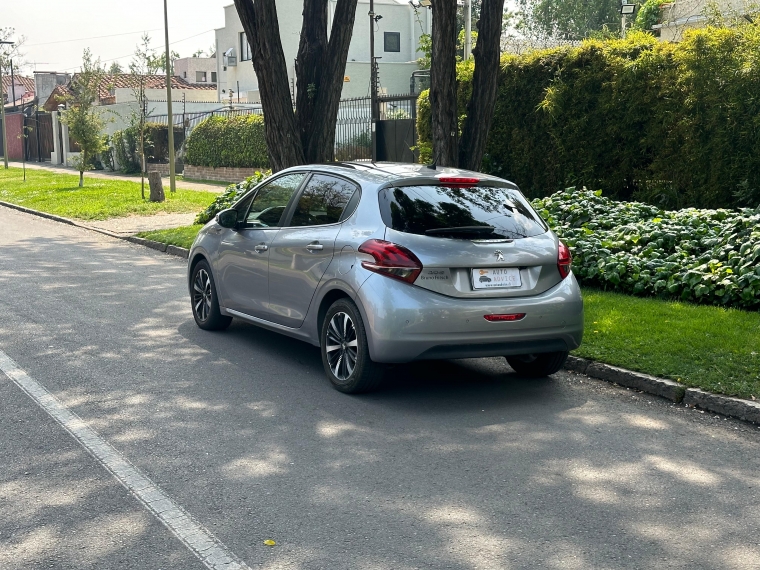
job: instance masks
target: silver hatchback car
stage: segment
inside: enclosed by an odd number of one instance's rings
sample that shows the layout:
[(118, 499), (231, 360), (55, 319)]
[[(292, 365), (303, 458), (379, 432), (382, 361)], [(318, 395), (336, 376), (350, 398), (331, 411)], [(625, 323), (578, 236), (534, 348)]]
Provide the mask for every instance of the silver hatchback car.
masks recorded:
[(578, 284), (571, 271), (571, 254), (511, 182), (483, 174), (449, 168), (389, 163), (341, 163), (296, 167), (279, 172), (241, 197), (230, 209), (221, 212), (199, 232), (189, 254), (188, 281), (195, 321), (203, 330), (224, 330), (234, 317), (319, 346), (326, 374), (336, 389), (350, 394), (374, 389), (382, 379), (383, 363), (402, 363), (416, 360), (504, 356), (515, 371), (527, 376), (544, 376), (560, 370), (569, 352), (580, 345), (583, 332), (583, 302)]

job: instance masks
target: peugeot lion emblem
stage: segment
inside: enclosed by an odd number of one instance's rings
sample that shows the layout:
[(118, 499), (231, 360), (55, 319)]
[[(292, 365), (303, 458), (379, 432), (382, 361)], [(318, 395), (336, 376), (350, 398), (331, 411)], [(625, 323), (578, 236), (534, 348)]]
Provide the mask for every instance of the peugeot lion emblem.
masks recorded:
[(493, 253), (495, 254), (497, 258), (496, 261), (505, 261), (505, 259), (502, 251), (501, 250), (497, 250)]

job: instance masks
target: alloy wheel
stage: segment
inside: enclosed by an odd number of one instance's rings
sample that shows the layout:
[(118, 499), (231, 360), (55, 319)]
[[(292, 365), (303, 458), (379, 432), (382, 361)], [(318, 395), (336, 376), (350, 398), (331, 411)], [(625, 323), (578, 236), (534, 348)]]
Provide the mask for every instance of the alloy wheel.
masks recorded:
[(197, 317), (202, 321), (206, 321), (210, 315), (212, 297), (210, 276), (205, 269), (200, 269), (196, 274), (193, 284), (193, 306)]
[(327, 336), (325, 348), (329, 367), (333, 375), (340, 381), (345, 381), (351, 376), (356, 366), (358, 350), (357, 336), (355, 326), (350, 316), (344, 312), (337, 312), (331, 319), (327, 329)]

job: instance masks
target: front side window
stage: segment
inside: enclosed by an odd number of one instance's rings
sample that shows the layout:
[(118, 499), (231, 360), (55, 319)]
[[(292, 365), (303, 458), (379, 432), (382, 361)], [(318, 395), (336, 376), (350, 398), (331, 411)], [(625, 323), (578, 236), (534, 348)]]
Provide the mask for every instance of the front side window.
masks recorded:
[(205, 71), (196, 71), (196, 82), (206, 82), (207, 80), (207, 75)]
[(400, 32), (384, 32), (384, 52), (400, 52)]
[(389, 188), (380, 192), (379, 198), (382, 217), (388, 227), (401, 232), (445, 238), (472, 239), (516, 239), (535, 236), (546, 232), (548, 228), (518, 190), (507, 188), (481, 187), (409, 186), (410, 187)]
[(216, 83), (217, 81), (217, 72), (211, 72), (211, 81), (212, 83)]
[(336, 223), (340, 221), (345, 209), (356, 190), (356, 186), (346, 180), (316, 173), (306, 186), (300, 197), (290, 225), (294, 227), (320, 225)]
[(245, 32), (241, 32), (239, 35), (240, 39), (240, 61), (247, 61), (252, 59), (251, 53), (251, 49), (246, 37)]
[(294, 173), (280, 177), (258, 190), (252, 202), (245, 220), (247, 227), (278, 227), (282, 216), (293, 194), (298, 190), (306, 175), (305, 173)]

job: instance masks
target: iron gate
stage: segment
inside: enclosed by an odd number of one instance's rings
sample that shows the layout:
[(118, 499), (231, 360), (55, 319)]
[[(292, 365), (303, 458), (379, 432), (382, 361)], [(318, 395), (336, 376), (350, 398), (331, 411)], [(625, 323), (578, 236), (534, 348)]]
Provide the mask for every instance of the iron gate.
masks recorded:
[(41, 162), (49, 160), (54, 149), (53, 131), (52, 122), (52, 115), (38, 111), (30, 116), (25, 116), (23, 124), (25, 136), (24, 153), (26, 161), (36, 161)]

